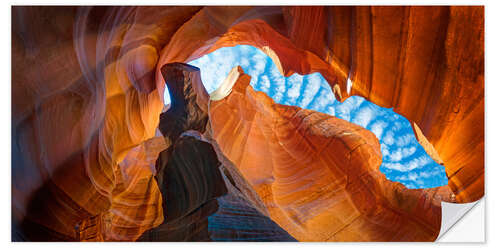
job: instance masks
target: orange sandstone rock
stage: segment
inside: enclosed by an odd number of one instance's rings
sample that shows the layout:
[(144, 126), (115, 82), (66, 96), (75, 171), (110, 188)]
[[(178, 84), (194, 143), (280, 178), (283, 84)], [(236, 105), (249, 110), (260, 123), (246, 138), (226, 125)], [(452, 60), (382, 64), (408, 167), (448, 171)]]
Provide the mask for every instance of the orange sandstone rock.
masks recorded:
[[(138, 8), (124, 7), (108, 8), (14, 7), (13, 12), (13, 81), (12, 85), (13, 169), (13, 214), (15, 227), (13, 240), (77, 240), (75, 226), (98, 214), (108, 214), (109, 240), (135, 240), (145, 230), (162, 222), (162, 217), (159, 191), (149, 169), (120, 166), (130, 150), (154, 136), (163, 104), (161, 98), (148, 74), (155, 66), (156, 48), (162, 48), (176, 29), (196, 11), (199, 7), (176, 7), (159, 10), (151, 7)], [(128, 171), (132, 176), (124, 176)]]
[(441, 216), (440, 200), (452, 201), (450, 188), (446, 187), (423, 190), (408, 190), (401, 184), (388, 181), (378, 169), (381, 162), (380, 146), (375, 136), (367, 130), (355, 124), (324, 114), (291, 106), (276, 104), (262, 92), (256, 92), (249, 86), (250, 78), (240, 68), (235, 74), (239, 75), (230, 94), (223, 99), (210, 101), (209, 110), (212, 137), (217, 141), (223, 154), (231, 160), (256, 191), (269, 211), (271, 218), (299, 241), (430, 241), (435, 239), (439, 233)]
[[(320, 72), (331, 85), (337, 99), (344, 100), (352, 95), (360, 95), (382, 107), (390, 107), (418, 125), (443, 161), (449, 178), (449, 184), (456, 195), (458, 202), (470, 202), (482, 198), (484, 190), (484, 7), (463, 7), (365, 6), (332, 6), (328, 7), (316, 6), (312, 7), (283, 7), (283, 19), (249, 20), (238, 23), (232, 19), (225, 19), (222, 9), (205, 8), (185, 24), (173, 38), (160, 57), (160, 63), (192, 60), (221, 47), (245, 44), (256, 46), (271, 56), (284, 75), (290, 75), (296, 72), (303, 74)], [(186, 38), (191, 38), (198, 46), (185, 45)], [(226, 20), (225, 24), (216, 26), (211, 20)], [(201, 26), (217, 32), (200, 33)], [(313, 42), (309, 41), (311, 37), (318, 38)], [(245, 8), (242, 13), (251, 12)], [(299, 27), (309, 27), (305, 31)], [(157, 68), (157, 83), (159, 72)]]
[[(154, 6), (144, 7), (13, 7), (12, 13), (12, 206), (15, 240), (77, 240), (75, 225), (87, 224), (97, 217), (103, 218), (107, 240), (135, 240), (143, 230), (156, 226), (162, 219), (160, 203), (153, 182), (147, 189), (145, 183), (152, 178), (153, 172), (146, 172), (145, 163), (122, 164), (129, 152), (154, 136), (163, 107), (164, 83), (160, 68), (168, 62), (187, 62), (221, 47), (242, 44), (254, 45), (271, 56), (284, 75), (320, 72), (330, 84), (338, 100), (343, 100), (351, 95), (359, 95), (381, 106), (390, 107), (416, 124), (442, 160), (449, 177), (449, 185), (459, 203), (480, 199), (484, 193), (484, 7), (443, 6), (423, 7), (394, 6), (264, 7), (237, 7)], [(287, 176), (293, 173), (301, 174), (299, 169), (274, 173), (260, 164), (259, 157), (265, 156), (266, 163), (287, 160), (286, 152), (277, 153), (269, 149), (270, 134), (279, 132), (263, 125), (238, 128), (251, 139), (234, 134), (226, 140), (238, 144), (253, 139), (258, 146), (242, 154), (242, 150), (227, 143), (220, 146), (239, 167), (244, 166), (246, 179), (267, 188), (273, 178), (281, 177), (276, 190), (264, 189), (265, 197), (282, 192), (278, 201), (284, 207), (295, 205), (287, 197)], [(383, 197), (392, 208), (401, 209), (400, 197), (431, 197), (434, 191), (409, 191), (397, 184), (378, 184), (377, 193), (360, 200)], [(431, 240), (437, 225), (434, 202), (439, 199), (427, 198), (415, 203), (408, 198), (405, 203), (426, 207), (418, 214), (429, 219), (417, 219), (425, 230), (406, 237)], [(294, 218), (304, 212), (308, 206), (303, 199), (305, 208), (283, 212), (276, 205), (274, 216), (283, 215), (283, 222), (296, 234), (303, 235), (304, 222)], [(377, 238), (376, 234), (385, 231), (361, 224), (362, 218), (334, 236), (350, 231), (350, 236), (371, 230), (367, 237)], [(251, 122), (259, 117), (257, 110), (274, 113), (262, 103), (267, 98), (259, 97), (255, 111), (247, 103), (239, 116)], [(348, 220), (361, 211), (372, 211), (380, 205), (364, 208), (363, 204), (352, 201), (352, 216), (334, 217)], [(370, 165), (378, 161), (375, 152), (357, 157)], [(380, 225), (392, 220), (397, 224), (402, 220), (389, 216), (369, 223)], [(302, 126), (300, 131), (315, 131), (304, 127), (315, 125), (296, 121), (295, 126)], [(322, 223), (338, 223), (319, 218), (307, 221)], [(339, 124), (330, 118), (317, 124)], [(121, 171), (139, 175), (127, 179)], [(150, 208), (137, 211), (141, 203)], [(325, 234), (319, 232), (310, 234), (325, 238)], [(139, 188), (128, 194), (131, 187)], [(229, 126), (237, 121), (227, 120)]]

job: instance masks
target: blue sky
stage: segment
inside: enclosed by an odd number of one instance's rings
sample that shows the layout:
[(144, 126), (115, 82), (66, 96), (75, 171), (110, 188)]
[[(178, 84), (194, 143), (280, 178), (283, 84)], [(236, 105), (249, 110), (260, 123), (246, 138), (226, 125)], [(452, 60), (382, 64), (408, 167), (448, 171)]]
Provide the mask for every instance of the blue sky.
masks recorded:
[[(325, 113), (357, 124), (373, 132), (380, 141), (383, 160), (380, 170), (391, 180), (400, 182), (409, 188), (428, 188), (446, 185), (448, 181), (443, 166), (439, 165), (429, 157), (415, 138), (411, 125), (407, 119), (392, 111), (392, 109), (382, 108), (360, 97), (354, 96), (341, 103), (336, 101), (331, 88), (321, 74), (315, 73), (303, 76), (295, 74), (287, 78), (281, 75), (271, 58), (255, 47), (244, 45), (221, 48), (211, 53), (188, 63), (200, 68), (202, 80), (209, 93), (217, 89), (232, 68), (239, 65), (252, 77), (251, 85), (255, 90), (264, 92), (278, 103), (288, 105), (292, 105)], [(165, 103), (169, 103), (170, 99), (166, 90), (165, 95)]]

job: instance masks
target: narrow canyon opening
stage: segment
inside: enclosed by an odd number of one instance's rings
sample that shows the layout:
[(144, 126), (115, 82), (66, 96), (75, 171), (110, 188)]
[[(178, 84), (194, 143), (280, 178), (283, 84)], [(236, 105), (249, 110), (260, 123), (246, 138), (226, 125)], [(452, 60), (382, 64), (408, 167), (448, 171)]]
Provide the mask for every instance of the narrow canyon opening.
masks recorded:
[[(279, 59), (271, 57), (259, 49), (249, 45), (237, 45), (233, 47), (223, 47), (187, 63), (199, 68), (204, 86), (209, 94), (217, 90), (236, 66), (241, 66), (245, 73), (251, 76), (250, 85), (257, 91), (261, 91), (273, 99), (276, 103), (308, 109), (334, 116), (361, 126), (375, 134), (380, 143), (383, 160), (379, 170), (390, 180), (401, 183), (410, 189), (431, 188), (448, 185), (448, 180), (444, 167), (441, 163), (435, 149), (430, 156), (429, 151), (433, 149), (418, 128), (414, 131), (410, 122), (403, 116), (394, 112), (392, 108), (383, 108), (359, 96), (351, 96), (341, 103), (336, 99), (330, 86), (320, 73), (313, 73), (305, 76), (295, 73), (289, 77), (282, 76), (279, 68), (275, 63)], [(166, 106), (170, 105), (169, 89), (165, 87), (164, 102)]]
[[(202, 241), (206, 240), (391, 241), (433, 241), (440, 231), (442, 201), (462, 203), (475, 201), (484, 196), (484, 7), (456, 6), (136, 6), (20, 6), (12, 8), (12, 241)], [(233, 69), (234, 77), (225, 82), (228, 88), (213, 92)], [(174, 102), (170, 103), (165, 83), (174, 85)]]

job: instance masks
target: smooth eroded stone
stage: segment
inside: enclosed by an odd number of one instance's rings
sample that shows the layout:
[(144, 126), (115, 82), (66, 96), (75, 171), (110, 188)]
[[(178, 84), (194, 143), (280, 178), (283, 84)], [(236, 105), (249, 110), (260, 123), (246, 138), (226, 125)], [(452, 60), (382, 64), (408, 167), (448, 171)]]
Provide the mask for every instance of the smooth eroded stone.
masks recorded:
[(141, 240), (162, 241), (204, 241), (209, 240), (208, 235), (208, 224), (207, 217), (216, 212), (218, 207), (216, 198), (228, 193), (226, 187), (218, 168), (220, 164), (218, 160), (217, 155), (211, 144), (203, 140), (200, 133), (196, 131), (186, 131), (176, 141), (167, 162), (158, 161), (162, 166), (158, 166), (158, 173), (156, 177), (162, 196), (163, 204), (163, 208), (165, 219), (163, 224), (146, 232), (141, 236)]
[[(74, 6), (13, 6), (12, 11), (12, 150), (12, 239), (21, 241), (38, 240), (78, 240), (76, 225), (89, 225), (96, 218), (102, 218), (102, 239), (134, 241), (145, 231), (162, 223), (163, 215), (159, 190), (154, 178), (155, 169), (144, 167), (152, 162), (145, 154), (137, 154), (144, 142), (155, 137), (163, 107), (163, 95), (166, 85), (161, 70), (165, 64), (190, 61), (222, 47), (243, 44), (258, 47), (270, 56), (284, 75), (320, 72), (332, 87), (337, 99), (343, 100), (352, 95), (359, 95), (380, 106), (391, 107), (417, 125), (425, 142), (430, 144), (444, 164), (456, 202), (476, 201), (484, 196), (484, 6), (316, 6), (310, 7), (280, 6), (100, 6), (96, 7)], [(301, 132), (285, 132), (272, 136), (277, 130), (259, 121), (261, 113), (274, 117), (264, 102), (255, 111), (245, 101), (239, 115), (231, 116), (224, 122), (230, 127), (237, 123), (252, 124), (237, 129), (248, 138), (235, 133), (223, 139), (242, 146), (248, 139), (262, 142), (243, 155), (240, 148), (222, 142), (221, 149), (238, 167), (252, 165), (241, 172), (263, 197), (270, 197), (301, 183), (287, 183), (303, 173), (300, 167), (274, 173), (267, 165), (289, 160), (291, 165), (307, 167), (309, 158), (295, 151), (279, 153), (276, 142), (305, 133), (318, 133), (314, 126), (343, 127), (343, 123), (305, 112), (283, 111), (284, 121), (293, 120), (290, 126), (300, 126)], [(362, 200), (377, 197), (381, 191), (391, 207), (403, 206), (400, 200), (413, 205), (425, 219), (417, 218), (436, 226), (436, 215), (432, 190), (418, 204), (401, 198), (414, 192), (417, 197), (424, 191), (409, 191), (392, 184), (358, 200), (340, 199), (336, 204), (353, 204), (363, 207)], [(386, 225), (376, 220), (369, 223), (358, 218), (344, 234), (324, 235), (318, 238), (364, 240), (386, 232), (373, 225)], [(409, 233), (402, 229), (395, 234), (394, 239), (428, 239), (434, 234), (434, 226), (428, 226), (427, 234)], [(331, 147), (320, 144), (334, 142), (304, 139), (291, 148), (304, 147), (305, 152)], [(360, 154), (359, 159), (371, 158), (367, 165), (377, 161), (376, 153), (367, 153), (365, 145), (354, 151), (352, 142), (347, 156)], [(271, 214), (288, 214), (299, 232), (304, 227), (299, 215), (310, 205), (304, 205), (302, 209)], [(345, 135), (333, 141), (371, 141), (370, 137)], [(330, 172), (337, 176), (336, 167), (320, 168), (318, 183)], [(144, 156), (132, 165), (122, 164), (130, 153)], [(332, 220), (317, 217), (318, 225), (313, 223), (305, 227), (310, 230)], [(354, 185), (348, 190), (364, 194), (363, 185)], [(348, 181), (334, 178), (325, 189)], [(278, 203), (287, 204), (293, 196), (284, 195)], [(101, 239), (82, 232), (80, 239)], [(196, 103), (203, 103), (204, 97), (196, 91)], [(333, 217), (348, 221), (354, 217), (339, 215)], [(274, 191), (268, 187), (275, 182), (280, 183)], [(351, 172), (369, 177), (360, 169)], [(182, 113), (183, 120), (195, 115)], [(339, 149), (328, 154), (347, 153)], [(377, 205), (361, 209), (368, 212)], [(342, 134), (339, 129), (327, 133)], [(401, 229), (391, 223), (391, 230)], [(298, 123), (303, 118), (312, 122)], [(257, 104), (266, 100), (259, 96)], [(292, 162), (291, 154), (299, 158)], [(328, 207), (328, 200), (321, 207)]]
[(196, 130), (203, 133), (208, 119), (207, 111), (208, 95), (201, 81), (200, 70), (196, 67), (182, 63), (172, 63), (162, 66), (162, 74), (169, 91), (171, 102), (169, 109), (160, 115), (160, 123), (159, 128), (163, 135), (173, 142), (179, 137), (182, 132), (189, 130)]
[(382, 161), (379, 142), (371, 132), (355, 124), (321, 113), (292, 106), (277, 104), (262, 92), (256, 92), (249, 84), (251, 78), (238, 67), (240, 74), (230, 94), (222, 100), (210, 101), (209, 110), (212, 136), (219, 146), (221, 151), (237, 168), (257, 193), (272, 219), (299, 241), (433, 241), (440, 231), (441, 210), (440, 205), (441, 200), (451, 201), (451, 191), (448, 186), (431, 189), (415, 190), (406, 189), (402, 184), (389, 181), (378, 169)]

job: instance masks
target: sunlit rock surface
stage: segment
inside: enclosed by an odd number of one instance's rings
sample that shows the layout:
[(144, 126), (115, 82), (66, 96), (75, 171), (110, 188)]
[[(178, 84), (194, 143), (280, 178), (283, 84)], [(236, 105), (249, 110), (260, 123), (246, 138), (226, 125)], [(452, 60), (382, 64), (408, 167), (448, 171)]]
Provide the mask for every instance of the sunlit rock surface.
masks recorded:
[[(233, 72), (238, 64), (251, 78), (250, 85), (257, 91), (262, 91), (277, 103), (296, 106), (328, 114), (356, 124), (373, 132), (380, 141), (382, 160), (380, 171), (386, 175), (389, 180), (400, 182), (409, 188), (429, 188), (447, 185), (448, 181), (442, 161), (437, 153), (418, 129), (416, 124), (411, 124), (407, 119), (388, 108), (383, 108), (359, 96), (351, 96), (343, 102), (337, 101), (331, 88), (328, 83), (318, 72), (304, 76), (297, 74), (287, 77), (280, 74), (278, 68), (269, 56), (257, 48), (247, 45), (237, 45), (239, 46), (222, 48), (188, 63), (201, 69), (201, 78), (212, 99), (218, 99), (226, 96), (231, 90), (228, 86), (233, 83), (238, 75)], [(169, 105), (169, 97), (163, 100)], [(164, 96), (168, 97), (170, 92), (166, 91)]]
[[(368, 7), (240, 7), (153, 6), (141, 7), (12, 7), (12, 240), (135, 240), (146, 231), (164, 222), (160, 190), (146, 152), (139, 158), (133, 151), (155, 136), (163, 106), (164, 81), (160, 68), (170, 62), (187, 62), (224, 46), (247, 44), (260, 48), (274, 58), (284, 74), (320, 72), (332, 87), (337, 98), (342, 100), (351, 95), (359, 95), (381, 106), (390, 107), (416, 124), (443, 161), (449, 180), (449, 185), (439, 189), (410, 191), (376, 177), (379, 173), (374, 170), (379, 162), (375, 138), (346, 124), (306, 111), (300, 111), (292, 123), (278, 125), (288, 128), (301, 125), (299, 131), (263, 129), (262, 135), (252, 128), (250, 140), (262, 142), (242, 157), (241, 149), (233, 146), (243, 142), (244, 138), (236, 136), (226, 138), (219, 147), (238, 168), (247, 169), (244, 164), (254, 164), (261, 170), (265, 155), (265, 164), (292, 161), (281, 157), (291, 152), (270, 153), (278, 149), (277, 138), (282, 138), (283, 148), (292, 149), (306, 145), (303, 151), (310, 152), (319, 149), (329, 152), (331, 145), (325, 145), (324, 133), (337, 135), (345, 130), (351, 131), (356, 143), (345, 146), (345, 153), (358, 144), (363, 145), (349, 155), (364, 154), (353, 158), (361, 161), (355, 171), (337, 173), (343, 164), (318, 167), (308, 176), (310, 168), (298, 168), (258, 171), (249, 168), (244, 175), (256, 190), (274, 220), (297, 240), (432, 240), (439, 231), (440, 210), (437, 195), (449, 188), (458, 202), (471, 202), (484, 195), (484, 7)], [(270, 114), (274, 112), (262, 96), (252, 109), (248, 97), (242, 99), (242, 109), (234, 114), (244, 124), (255, 124), (252, 110)], [(325, 186), (318, 194), (332, 188), (326, 195), (337, 197), (330, 205), (307, 191), (319, 187), (315, 183), (304, 187), (301, 182), (294, 183), (292, 175), (301, 176), (304, 181), (312, 177)], [(305, 193), (304, 199), (292, 200), (290, 189)], [(331, 157), (340, 161), (346, 161), (336, 151), (316, 158)], [(225, 125), (218, 121), (217, 126), (231, 128), (237, 121), (228, 118)], [(330, 177), (349, 176), (360, 174), (358, 181)], [(82, 232), (82, 226), (99, 225), (99, 229)], [(303, 166), (309, 159), (300, 152), (298, 162)], [(271, 196), (277, 195), (276, 206), (267, 203)], [(335, 189), (351, 181), (356, 184), (345, 189)], [(287, 120), (294, 111), (286, 111), (281, 121)], [(350, 212), (345, 215), (334, 213), (335, 209)], [(386, 210), (402, 211), (399, 217)], [(233, 131), (218, 131), (218, 137)], [(350, 225), (342, 230), (332, 225)], [(123, 162), (131, 152), (133, 160)], [(297, 202), (303, 206), (294, 211)], [(353, 86), (348, 88), (348, 76)], [(103, 232), (98, 238), (95, 230)]]
[[(282, 13), (284, 20), (294, 19), (283, 23), (276, 18), (270, 19), (276, 12), (262, 12), (262, 20), (249, 20), (234, 24), (232, 18), (245, 8), (233, 8), (231, 14), (224, 13), (223, 8), (217, 10), (205, 8), (186, 23), (173, 38), (160, 57), (160, 61), (189, 61), (220, 47), (246, 44), (274, 51), (273, 57), (278, 59), (284, 74), (288, 76), (295, 72), (302, 74), (320, 72), (330, 84), (338, 99), (344, 100), (351, 95), (359, 95), (382, 107), (394, 107), (394, 111), (403, 115), (417, 124), (443, 160), (449, 180), (449, 185), (460, 202), (476, 201), (484, 195), (484, 7), (372, 7), (368, 6), (346, 7), (331, 6), (314, 9), (297, 7), (283, 7)], [(300, 37), (295, 37), (295, 44), (286, 35), (297, 26), (308, 26)], [(201, 44), (200, 39), (215, 43), (210, 48), (207, 43), (197, 49), (191, 49), (185, 42), (184, 37), (194, 38), (193, 44)], [(203, 24), (208, 25), (208, 20), (225, 20), (209, 27), (211, 32), (197, 33)], [(306, 40), (319, 32), (325, 35), (311, 46)], [(322, 52), (317, 52), (318, 43), (322, 43)], [(347, 88), (348, 76), (352, 83), (351, 89)], [(228, 22), (234, 25), (225, 33)], [(327, 23), (325, 32), (321, 30), (322, 23)]]
[[(353, 83), (350, 95), (360, 95), (383, 107), (394, 107), (394, 111), (401, 114), (411, 121), (416, 123), (443, 160), (449, 180), (449, 185), (459, 202), (470, 202), (481, 198), (484, 193), (484, 7), (438, 7), (428, 8), (422, 7), (356, 7), (344, 12), (350, 18), (334, 19), (333, 25), (328, 28), (332, 30), (347, 29), (343, 34), (352, 38), (349, 46), (345, 46), (337, 32), (330, 32), (325, 41), (330, 53), (342, 59), (342, 64), (350, 66), (350, 77)], [(342, 10), (333, 7), (324, 10), (332, 17)]]
[(216, 198), (226, 194), (227, 190), (218, 167), (220, 163), (218, 157), (211, 144), (204, 140), (200, 132), (204, 132), (207, 125), (208, 116), (207, 112), (208, 96), (201, 82), (198, 68), (180, 63), (172, 63), (162, 66), (162, 74), (167, 84), (172, 102), (168, 110), (160, 115), (160, 123), (159, 128), (165, 139), (171, 146), (160, 153), (155, 167), (156, 173), (155, 177), (162, 195), (162, 204), (164, 221), (161, 225), (145, 232), (138, 240), (145, 241), (210, 241), (210, 234), (208, 230), (208, 217), (219, 209)]
[[(209, 241), (213, 239), (223, 241), (296, 241), (269, 218), (266, 209), (250, 185), (245, 180), (234, 165), (222, 154), (216, 142), (210, 139), (211, 135), (206, 129), (208, 118), (208, 96), (200, 79), (199, 69), (185, 64), (177, 63), (172, 63), (162, 66), (162, 74), (168, 86), (172, 104), (168, 110), (160, 115), (160, 129), (165, 138), (165, 143), (171, 143), (172, 146), (161, 152), (156, 163), (156, 174), (155, 178), (162, 194), (162, 204), (165, 221), (161, 225), (144, 233), (139, 240), (144, 241)], [(264, 211), (264, 215), (258, 211)], [(200, 134), (205, 131), (205, 135)]]
[(272, 99), (261, 92), (255, 92), (249, 84), (251, 78), (239, 69), (240, 75), (228, 96), (221, 100), (211, 100), (209, 107), (209, 113), (213, 139), (217, 141), (223, 154), (227, 156), (254, 188), (268, 210), (271, 218), (295, 238), (301, 241), (431, 241), (439, 234), (441, 215), (440, 200), (453, 201), (451, 191), (447, 186), (433, 189), (415, 190), (406, 189), (403, 185), (390, 181), (377, 169), (381, 162), (380, 146), (374, 134), (359, 126), (322, 113), (274, 103)]
[(297, 241), (290, 234), (283, 229), (270, 218), (268, 209), (250, 183), (245, 178), (235, 165), (223, 154), (217, 142), (211, 138), (211, 129), (208, 127), (205, 135), (212, 145), (217, 153), (219, 161), (221, 162), (220, 169), (228, 191), (227, 195), (218, 198), (219, 210), (209, 218), (209, 230), (211, 233), (211, 238), (216, 241)]

